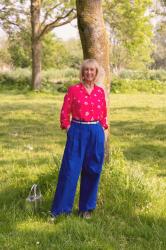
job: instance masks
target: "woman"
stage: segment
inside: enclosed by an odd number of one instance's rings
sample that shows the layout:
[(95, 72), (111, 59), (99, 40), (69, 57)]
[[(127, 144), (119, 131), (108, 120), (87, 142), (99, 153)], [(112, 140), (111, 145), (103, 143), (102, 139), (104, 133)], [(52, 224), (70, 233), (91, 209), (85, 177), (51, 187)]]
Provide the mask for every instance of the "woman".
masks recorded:
[[(108, 129), (107, 120), (107, 114), (104, 90), (100, 87), (96, 85), (100, 72), (99, 73), (100, 67), (95, 59), (86, 59), (83, 63), (80, 70), (80, 83), (69, 87), (68, 91), (64, 98), (64, 102), (61, 111), (60, 122), (61, 120), (61, 128), (67, 130), (67, 140), (62, 161), (61, 169), (59, 174), (57, 187), (53, 203), (51, 212), (54, 217), (60, 214), (70, 214), (73, 206), (74, 199), (77, 183), (80, 173), (81, 173), (80, 195), (79, 202), (79, 214), (85, 218), (90, 218), (90, 212), (94, 210), (96, 206), (98, 186), (104, 157), (104, 129)], [(70, 122), (70, 114), (72, 118)]]

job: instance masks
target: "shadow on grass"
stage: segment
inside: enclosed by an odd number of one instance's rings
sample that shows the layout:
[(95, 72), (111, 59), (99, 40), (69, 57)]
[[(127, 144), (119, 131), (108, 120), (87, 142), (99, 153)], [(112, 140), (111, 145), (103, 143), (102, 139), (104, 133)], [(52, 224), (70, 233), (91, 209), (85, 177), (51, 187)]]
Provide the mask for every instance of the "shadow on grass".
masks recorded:
[(146, 160), (148, 163), (148, 159), (150, 161), (156, 160), (154, 161), (161, 160), (166, 160), (166, 147), (162, 145), (145, 144), (140, 144), (138, 143), (137, 145), (132, 147), (128, 147), (127, 150), (124, 150), (124, 154), (128, 160), (142, 161)]
[(149, 140), (155, 140), (153, 139), (164, 141), (166, 138), (166, 124), (156, 124), (156, 122), (152, 122), (134, 121), (120, 121), (116, 122), (112, 121), (110, 125), (113, 135), (120, 137), (122, 136), (123, 137), (132, 136), (132, 139), (136, 140), (137, 138), (143, 141)]
[(56, 143), (62, 146), (64, 145), (65, 139), (63, 131), (61, 131), (59, 127), (54, 125), (54, 121), (53, 120), (49, 121), (45, 118), (43, 122), (31, 119), (24, 118), (20, 119), (5, 119), (5, 123), (3, 126), (3, 132), (1, 132), (1, 141), (3, 148), (11, 149), (15, 149), (19, 147), (23, 150), (29, 149), (25, 147), (29, 144), (33, 144), (35, 145), (33, 150), (36, 152), (39, 151), (45, 151), (45, 145)]
[(146, 162), (153, 165), (153, 164), (159, 162), (160, 167), (163, 167), (166, 161), (166, 148), (163, 143), (166, 139), (166, 124), (156, 124), (156, 122), (131, 121), (121, 121), (117, 122), (112, 122), (110, 126), (111, 126), (111, 130), (112, 136), (114, 136), (118, 138), (121, 138), (121, 141), (125, 142), (125, 141), (130, 143), (130, 146), (124, 147), (124, 154), (127, 160), (142, 162)]

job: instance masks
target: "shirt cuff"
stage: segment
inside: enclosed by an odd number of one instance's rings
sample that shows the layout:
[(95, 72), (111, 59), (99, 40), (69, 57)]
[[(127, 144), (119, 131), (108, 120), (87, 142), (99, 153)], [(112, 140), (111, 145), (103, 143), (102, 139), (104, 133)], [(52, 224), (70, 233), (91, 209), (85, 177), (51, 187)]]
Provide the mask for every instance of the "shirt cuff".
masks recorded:
[(62, 124), (61, 122), (61, 127), (60, 125), (61, 129), (68, 129), (66, 128), (70, 127), (70, 123), (68, 123)]
[(108, 129), (108, 125), (106, 124), (105, 124), (101, 126), (105, 129)]
[(100, 122), (100, 123), (103, 128), (104, 129), (108, 129), (108, 124), (105, 124), (104, 122), (104, 124)]

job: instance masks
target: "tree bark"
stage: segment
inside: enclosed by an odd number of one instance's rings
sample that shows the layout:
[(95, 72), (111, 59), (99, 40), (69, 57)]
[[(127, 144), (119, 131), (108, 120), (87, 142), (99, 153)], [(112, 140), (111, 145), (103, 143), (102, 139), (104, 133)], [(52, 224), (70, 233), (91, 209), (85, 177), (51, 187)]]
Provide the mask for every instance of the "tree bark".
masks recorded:
[[(77, 14), (78, 27), (82, 45), (83, 51), (84, 59), (93, 58), (95, 58), (102, 67), (104, 68), (106, 76), (105, 77), (104, 83), (106, 91), (108, 112), (109, 114), (109, 103), (110, 81), (110, 77), (109, 54), (109, 42), (106, 31), (103, 17), (102, 6), (102, 1), (100, 0), (76, 0)], [(107, 163), (109, 160), (109, 131), (108, 130), (106, 136), (105, 159)]]
[(40, 89), (41, 85), (41, 42), (39, 38), (40, 34), (40, 14), (41, 4), (41, 0), (31, 0), (31, 18), (32, 36), (32, 88), (36, 90)]

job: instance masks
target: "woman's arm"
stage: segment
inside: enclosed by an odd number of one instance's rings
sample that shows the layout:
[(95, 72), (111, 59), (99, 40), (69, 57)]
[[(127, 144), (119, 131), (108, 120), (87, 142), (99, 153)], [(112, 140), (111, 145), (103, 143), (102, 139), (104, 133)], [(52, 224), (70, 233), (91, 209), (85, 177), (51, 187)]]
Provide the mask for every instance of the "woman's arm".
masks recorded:
[(69, 87), (68, 91), (65, 96), (60, 115), (60, 121), (62, 130), (63, 129), (68, 129), (70, 126), (70, 118), (72, 103), (73, 98), (72, 95), (72, 87)]
[(102, 119), (101, 117), (100, 122), (103, 128), (106, 129), (108, 128), (107, 117), (107, 110), (106, 101), (105, 94), (104, 90), (102, 91), (103, 93), (102, 108)]

